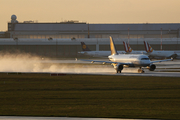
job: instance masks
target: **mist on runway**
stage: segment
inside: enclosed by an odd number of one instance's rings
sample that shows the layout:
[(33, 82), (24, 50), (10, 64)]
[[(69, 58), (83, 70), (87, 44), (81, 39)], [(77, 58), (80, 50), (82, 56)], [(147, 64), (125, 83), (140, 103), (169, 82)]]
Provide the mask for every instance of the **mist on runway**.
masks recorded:
[[(0, 62), (1, 66), (0, 68), (0, 72), (52, 72), (71, 73), (94, 73), (99, 72), (104, 73), (102, 72), (109, 73), (115, 73), (115, 69), (110, 65), (94, 65), (89, 63), (89, 65), (79, 64), (79, 61), (78, 64), (75, 60), (71, 60), (70, 64), (68, 64), (67, 60), (56, 60), (56, 63), (53, 62), (55, 61), (48, 59), (45, 60), (49, 62), (43, 62), (46, 61), (41, 58), (41, 57), (25, 53), (17, 54), (4, 53), (0, 53)], [(124, 68), (122, 72), (137, 72), (137, 69), (125, 68)], [(67, 64), (64, 64), (65, 63)]]
[[(66, 64), (54, 64), (53, 61), (49, 60), (48, 61), (50, 62), (46, 63), (41, 62), (43, 61), (41, 57), (25, 53), (26, 54), (16, 54), (4, 53), (0, 53), (0, 72), (59, 72), (76, 73), (86, 73), (99, 71), (104, 72), (111, 72), (115, 69), (106, 69), (90, 68), (86, 66), (82, 65), (82, 67), (79, 66), (81, 65), (77, 65), (72, 63), (70, 65)], [(62, 59), (61, 62), (63, 62)], [(75, 59), (74, 62), (75, 64)], [(66, 61), (65, 59), (64, 61)]]
[(12, 54), (5, 52), (7, 53), (0, 53), (0, 72), (31, 72), (38, 71), (39, 67), (40, 69), (40, 64), (36, 64), (36, 60), (37, 61), (41, 60), (40, 57), (34, 56), (30, 54), (18, 54), (20, 53), (16, 54)]

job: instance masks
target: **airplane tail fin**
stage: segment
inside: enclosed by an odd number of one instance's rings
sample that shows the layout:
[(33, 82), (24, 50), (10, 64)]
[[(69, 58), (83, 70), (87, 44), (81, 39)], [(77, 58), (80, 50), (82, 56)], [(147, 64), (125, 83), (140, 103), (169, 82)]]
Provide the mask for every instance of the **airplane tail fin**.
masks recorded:
[(153, 52), (153, 48), (150, 46), (148, 42), (144, 41), (145, 48), (146, 52)]
[(117, 55), (118, 54), (116, 48), (114, 44), (113, 38), (110, 36), (110, 43), (111, 55)]
[(126, 44), (128, 43), (123, 41), (125, 52), (130, 53), (128, 52), (132, 52), (132, 49), (129, 44)]
[(84, 42), (81, 42), (82, 50), (85, 51), (91, 51), (88, 47)]

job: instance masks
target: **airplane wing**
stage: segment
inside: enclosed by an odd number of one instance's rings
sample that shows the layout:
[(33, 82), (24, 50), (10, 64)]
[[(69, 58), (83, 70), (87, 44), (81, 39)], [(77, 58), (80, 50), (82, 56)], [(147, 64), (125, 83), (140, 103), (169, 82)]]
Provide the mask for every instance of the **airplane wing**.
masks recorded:
[(116, 64), (127, 65), (131, 65), (133, 63), (127, 63), (119, 62), (105, 61), (93, 60), (89, 60), (79, 59), (82, 61), (87, 61), (93, 63), (97, 62), (105, 64), (107, 63), (111, 63), (112, 65), (112, 63)]
[(151, 61), (151, 63), (163, 62), (168, 61), (173, 61), (173, 58), (169, 59), (161, 60), (155, 61)]

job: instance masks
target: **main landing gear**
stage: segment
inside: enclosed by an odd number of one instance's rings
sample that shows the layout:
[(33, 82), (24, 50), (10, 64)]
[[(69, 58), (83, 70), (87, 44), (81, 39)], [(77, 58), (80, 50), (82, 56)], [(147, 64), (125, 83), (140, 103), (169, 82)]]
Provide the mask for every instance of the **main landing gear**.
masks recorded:
[(121, 72), (123, 69), (123, 65), (120, 64), (116, 65), (118, 64), (113, 64), (114, 68), (116, 69), (116, 73), (121, 73)]
[(144, 73), (145, 72), (143, 68), (140, 67), (138, 70), (138, 73)]
[(117, 73), (121, 73), (121, 70), (116, 70)]

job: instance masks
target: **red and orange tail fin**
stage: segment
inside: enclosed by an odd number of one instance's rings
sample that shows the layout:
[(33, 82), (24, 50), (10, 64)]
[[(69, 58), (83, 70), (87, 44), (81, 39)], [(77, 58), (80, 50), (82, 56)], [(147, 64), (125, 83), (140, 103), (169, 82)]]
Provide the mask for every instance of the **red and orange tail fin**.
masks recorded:
[(128, 43), (123, 41), (125, 52), (132, 52), (132, 49), (129, 44), (126, 44)]
[(146, 52), (153, 52), (153, 48), (150, 46), (148, 42), (144, 41), (145, 48)]

